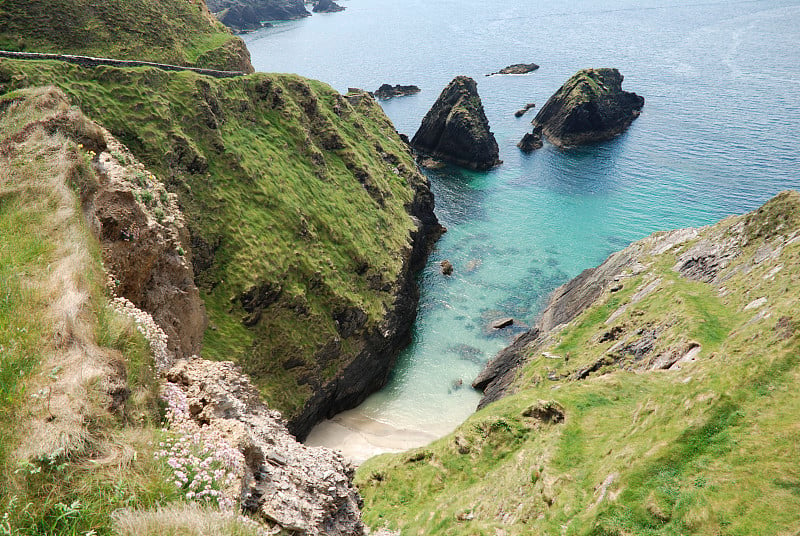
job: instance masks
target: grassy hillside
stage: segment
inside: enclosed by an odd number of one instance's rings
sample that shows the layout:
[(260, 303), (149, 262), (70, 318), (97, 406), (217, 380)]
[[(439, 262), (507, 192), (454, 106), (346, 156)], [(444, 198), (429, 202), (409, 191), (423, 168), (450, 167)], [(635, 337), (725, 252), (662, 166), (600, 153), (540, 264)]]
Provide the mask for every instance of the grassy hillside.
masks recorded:
[(203, 0), (4, 0), (0, 5), (0, 49), (19, 51), (90, 55), (126, 59), (132, 59), (219, 69), (252, 71), (247, 50), (242, 41), (233, 35), (210, 14)]
[(360, 468), (356, 477), (365, 500), (365, 520), (372, 526), (388, 525), (410, 534), (708, 535), (795, 535), (800, 529), (800, 400), (795, 389), (800, 379), (800, 340), (798, 333), (800, 242), (800, 194), (785, 192), (757, 211), (684, 236), (690, 239), (664, 251), (665, 234), (651, 237), (638, 245), (644, 253), (584, 312), (528, 355), (514, 382), (512, 394), (476, 413), (450, 436), (412, 453), (374, 458)]
[(191, 234), (195, 278), (206, 302), (210, 323), (204, 345), (204, 357), (237, 360), (260, 386), (267, 402), (290, 418), (301, 413), (308, 399), (368, 347), (368, 341), (390, 329), (401, 286), (410, 279), (411, 233), (417, 228), (408, 211), (418, 189), (428, 189), (410, 154), (377, 104), (369, 98), (346, 99), (324, 84), (289, 75), (258, 74), (236, 79), (216, 80), (190, 73), (169, 73), (154, 69), (81, 68), (60, 63), (1, 60), (0, 77), (3, 90), (52, 82), (61, 87), (86, 113), (109, 129), (177, 193)]
[[(0, 535), (50, 534), (111, 534), (115, 511), (122, 517), (118, 533), (159, 534), (185, 523), (187, 507), (169, 477), (169, 466), (153, 457), (155, 446), (162, 437), (152, 357), (147, 343), (130, 320), (110, 306), (97, 244), (88, 229), (81, 210), (81, 195), (98, 185), (90, 154), (77, 141), (96, 136), (95, 127), (77, 111), (69, 123), (48, 121), (69, 109), (66, 102), (47, 88), (5, 95), (0, 100), (0, 334), (0, 512)], [(229, 534), (252, 534), (254, 530), (227, 516), (196, 509), (190, 511), (196, 525), (226, 526)], [(158, 530), (145, 530), (135, 512), (121, 509), (143, 509), (156, 518), (162, 505), (170, 510)], [(201, 534), (202, 530), (186, 531), (181, 534)]]

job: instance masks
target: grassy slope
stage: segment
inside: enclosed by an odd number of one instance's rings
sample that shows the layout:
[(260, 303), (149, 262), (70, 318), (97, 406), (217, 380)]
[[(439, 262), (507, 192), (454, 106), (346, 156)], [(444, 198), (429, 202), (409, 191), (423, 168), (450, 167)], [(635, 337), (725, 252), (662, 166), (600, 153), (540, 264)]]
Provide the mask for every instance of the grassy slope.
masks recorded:
[[(367, 327), (377, 327), (393, 300), (394, 285), (409, 251), (409, 232), (414, 226), (404, 207), (414, 197), (409, 183), (420, 179), (411, 157), (380, 108), (368, 99), (353, 107), (327, 85), (293, 76), (257, 74), (242, 78), (217, 80), (189, 73), (168, 73), (153, 69), (80, 68), (60, 63), (1, 61), (0, 76), (7, 88), (55, 82), (89, 115), (109, 129), (177, 192), (193, 237), (195, 269), (211, 322), (204, 345), (204, 357), (238, 360), (255, 379), (270, 404), (291, 418), (311, 393), (307, 378), (328, 379), (362, 348), (356, 337), (341, 339), (342, 355), (328, 363), (319, 363), (316, 354), (338, 336), (333, 314), (354, 306), (367, 313)], [(280, 300), (267, 308), (257, 325), (246, 328), (242, 321), (247, 315), (238, 297), (249, 288), (272, 283), (282, 288)]]
[(133, 59), (223, 69), (241, 69), (249, 65), (249, 57), (240, 39), (234, 36), (208, 12), (203, 0), (6, 0), (0, 4), (0, 49), (92, 55), (125, 59)]
[[(800, 399), (795, 392), (800, 378), (800, 341), (798, 337), (798, 266), (800, 262), (800, 240), (783, 247), (778, 257), (754, 264), (756, 250), (779, 237), (797, 235), (800, 228), (800, 194), (781, 195), (752, 216), (726, 219), (714, 231), (747, 237), (747, 245), (714, 285), (685, 279), (672, 269), (678, 255), (691, 243), (650, 259), (645, 273), (625, 281), (623, 291), (607, 293), (569, 325), (548, 350), (563, 359), (532, 356), (517, 378), (517, 392), (477, 413), (450, 436), (410, 454), (374, 458), (361, 467), (356, 477), (365, 499), (365, 518), (370, 525), (403, 528), (403, 534), (481, 534), (704, 535), (795, 534), (800, 528), (800, 468)], [(636, 340), (637, 329), (661, 328), (653, 353), (698, 342), (703, 348), (697, 361), (676, 371), (638, 371), (632, 356), (618, 356), (583, 380), (547, 380), (548, 374), (573, 372), (607, 357), (614, 341), (599, 343), (598, 338), (616, 325)], [(565, 409), (565, 423), (551, 425), (522, 415), (541, 401), (555, 401)], [(642, 285), (661, 276), (660, 288), (629, 308), (609, 326), (604, 321)], [(768, 299), (764, 308), (744, 308), (760, 296)]]

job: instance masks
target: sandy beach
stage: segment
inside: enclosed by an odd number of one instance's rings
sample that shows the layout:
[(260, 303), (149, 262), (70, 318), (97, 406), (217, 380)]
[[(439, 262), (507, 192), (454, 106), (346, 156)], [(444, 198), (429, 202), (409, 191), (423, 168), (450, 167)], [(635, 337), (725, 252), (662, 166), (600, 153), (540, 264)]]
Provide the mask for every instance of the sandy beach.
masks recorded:
[(424, 445), (447, 433), (447, 430), (442, 430), (437, 433), (427, 431), (399, 428), (372, 418), (355, 409), (341, 413), (317, 425), (310, 433), (305, 442), (309, 446), (323, 446), (339, 450), (355, 464), (359, 465), (369, 458), (378, 454), (399, 452)]

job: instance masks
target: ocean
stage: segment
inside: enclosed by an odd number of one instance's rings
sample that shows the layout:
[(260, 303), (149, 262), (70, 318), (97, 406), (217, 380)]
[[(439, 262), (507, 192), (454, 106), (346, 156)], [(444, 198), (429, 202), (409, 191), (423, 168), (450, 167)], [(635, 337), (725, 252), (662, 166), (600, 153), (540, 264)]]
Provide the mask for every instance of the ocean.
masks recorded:
[[(418, 85), (421, 93), (381, 103), (399, 131), (411, 137), (445, 85), (458, 74), (474, 77), (504, 163), (493, 171), (475, 172), (452, 167), (429, 172), (439, 219), (448, 228), (419, 277), (421, 297), (413, 341), (400, 357), (388, 386), (357, 408), (312, 431), (307, 443), (337, 447), (357, 461), (376, 453), (418, 445), (449, 432), (473, 412), (481, 395), (468, 386), (486, 361), (533, 321), (553, 289), (631, 242), (659, 230), (710, 224), (726, 216), (753, 210), (783, 189), (800, 189), (800, 1), (680, 1), (584, 0), (572, 1), (426, 0), (344, 0), (347, 11), (280, 23), (244, 37), (257, 71), (290, 72), (321, 80), (342, 92), (353, 86), (373, 91), (383, 83)], [(645, 97), (644, 111), (625, 134), (609, 142), (563, 151), (549, 145), (526, 156), (516, 146), (539, 107), (577, 70), (588, 67), (617, 67), (625, 77), (623, 88)], [(540, 69), (528, 75), (484, 76), (511, 63), (539, 63)], [(496, 332), (488, 327), (493, 318), (513, 316), (515, 326)], [(438, 264), (445, 258), (456, 267), (453, 276), (442, 276)], [(530, 101), (538, 106), (519, 119), (513, 113)]]

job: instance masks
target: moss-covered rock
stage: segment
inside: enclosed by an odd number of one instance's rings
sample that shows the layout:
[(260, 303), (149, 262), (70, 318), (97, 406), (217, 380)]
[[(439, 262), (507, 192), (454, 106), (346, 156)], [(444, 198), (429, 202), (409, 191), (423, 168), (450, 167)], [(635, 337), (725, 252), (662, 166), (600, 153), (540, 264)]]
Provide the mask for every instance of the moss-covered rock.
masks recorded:
[(499, 149), (484, 112), (475, 81), (471, 77), (459, 76), (448, 84), (424, 118), (420, 127), (411, 141), (411, 145), (419, 152), (469, 168), (485, 170), (500, 164)]
[(583, 69), (571, 77), (547, 102), (540, 110), (532, 122), (534, 127), (533, 134), (527, 134), (518, 146), (526, 152), (541, 147), (542, 134), (553, 144), (560, 147), (566, 147), (601, 141), (615, 137), (624, 131), (640, 113), (644, 103), (644, 98), (631, 92), (624, 92), (621, 87), (623, 77), (617, 69), (602, 68), (598, 69)]

